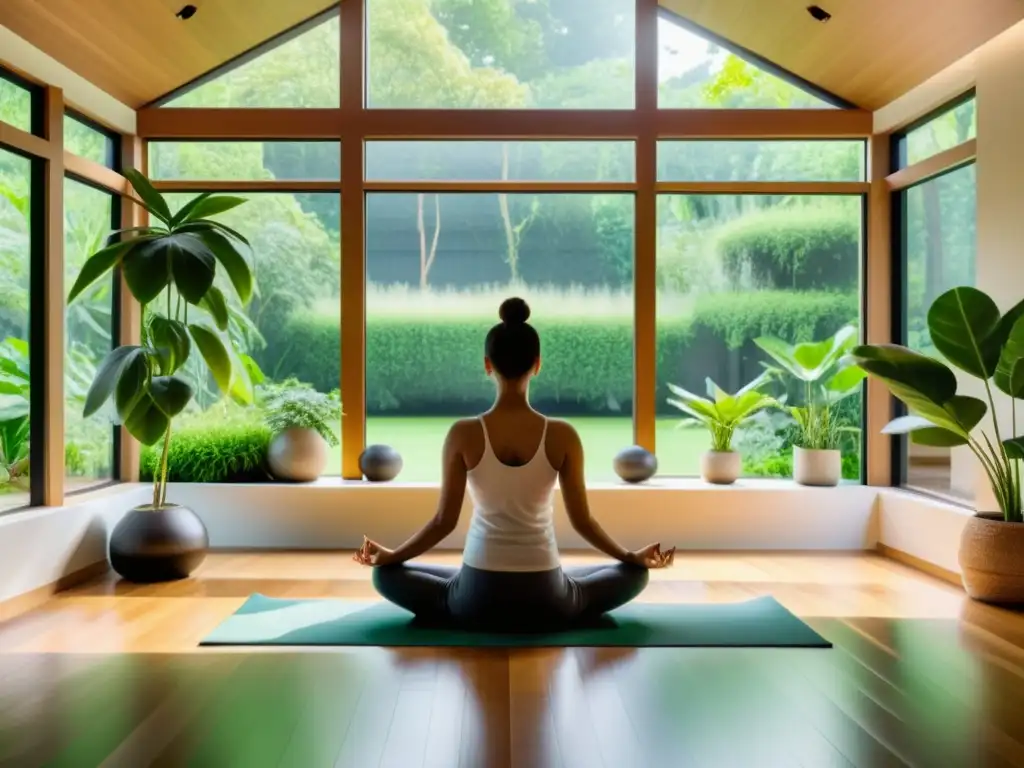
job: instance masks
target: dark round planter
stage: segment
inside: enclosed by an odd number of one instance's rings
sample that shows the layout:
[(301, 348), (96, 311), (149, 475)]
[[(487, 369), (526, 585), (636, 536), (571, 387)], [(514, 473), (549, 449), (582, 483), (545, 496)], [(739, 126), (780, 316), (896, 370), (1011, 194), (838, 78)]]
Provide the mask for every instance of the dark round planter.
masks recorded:
[(187, 578), (205, 559), (209, 543), (208, 533), (201, 519), (191, 509), (173, 504), (155, 510), (150, 504), (131, 509), (116, 525), (111, 535), (109, 553), (112, 568), (126, 580), (138, 583), (162, 582)]

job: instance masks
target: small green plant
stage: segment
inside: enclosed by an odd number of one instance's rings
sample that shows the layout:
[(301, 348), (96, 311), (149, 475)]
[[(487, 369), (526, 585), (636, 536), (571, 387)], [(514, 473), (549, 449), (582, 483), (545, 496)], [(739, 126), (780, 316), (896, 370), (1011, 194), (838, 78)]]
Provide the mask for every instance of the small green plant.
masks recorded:
[[(267, 426), (256, 419), (255, 414), (247, 420), (233, 419), (222, 421), (208, 418), (178, 426), (167, 453), (166, 464), (168, 482), (213, 483), (246, 483), (266, 481), (270, 476), (265, 460), (272, 435)], [(140, 461), (140, 476), (143, 481), (153, 481), (160, 473), (162, 451), (150, 446), (142, 450)]]
[(726, 393), (709, 378), (706, 381), (708, 397), (701, 397), (673, 384), (667, 385), (676, 397), (667, 399), (669, 403), (691, 418), (703, 423), (710, 432), (713, 452), (731, 452), (733, 435), (736, 429), (757, 413), (777, 404), (773, 398), (758, 390), (771, 379), (771, 374), (766, 372), (733, 395)]
[(846, 357), (856, 343), (857, 329), (849, 324), (824, 341), (792, 345), (773, 337), (759, 337), (754, 342), (775, 361), (781, 369), (803, 384), (804, 404), (788, 408), (797, 425), (796, 445), (807, 450), (839, 450), (844, 435), (856, 429), (843, 423), (839, 409), (841, 401), (859, 392), (866, 374)]
[(29, 468), (29, 439), (30, 435), (29, 416), (30, 391), (29, 350), (27, 341), (8, 337), (0, 345), (0, 486), (24, 484)]
[[(249, 245), (244, 236), (212, 218), (243, 203), (243, 198), (205, 193), (198, 195), (173, 214), (166, 200), (140, 172), (130, 168), (123, 172), (155, 222), (152, 226), (126, 228), (113, 233), (110, 244), (93, 254), (84, 264), (70, 292), (69, 305), (112, 270), (120, 267), (130, 293), (143, 307), (146, 321), (141, 345), (123, 345), (111, 351), (99, 366), (85, 399), (84, 416), (92, 416), (112, 397), (118, 414), (128, 432), (147, 447), (164, 438), (159, 470), (154, 472), (153, 509), (162, 508), (166, 502), (167, 466), (172, 419), (182, 413), (193, 399), (199, 382), (180, 375), (195, 348), (204, 362), (198, 374), (205, 377), (207, 369), (220, 391), (248, 404), (253, 398), (255, 363), (238, 353), (226, 334), (231, 320), (228, 298), (215, 283), (218, 265), (223, 268), (240, 303), (246, 304), (253, 292), (252, 270), (239, 248)], [(163, 315), (148, 311), (148, 306), (159, 299), (166, 305)], [(189, 307), (195, 310), (190, 323)]]
[(294, 428), (315, 430), (331, 446), (337, 446), (339, 442), (334, 429), (341, 417), (341, 406), (339, 394), (336, 390), (327, 395), (307, 386), (294, 384), (286, 387), (279, 387), (268, 396), (264, 402), (265, 419), (268, 427), (275, 434)]
[[(1016, 435), (1016, 401), (1024, 398), (1024, 300), (1002, 315), (994, 301), (982, 291), (969, 287), (957, 287), (939, 296), (930, 307), (927, 320), (932, 342), (947, 362), (983, 382), (987, 400), (957, 393), (957, 376), (944, 362), (899, 345), (867, 345), (855, 347), (850, 354), (863, 371), (885, 383), (893, 395), (905, 403), (911, 414), (893, 420), (882, 430), (888, 434), (908, 434), (915, 444), (937, 447), (968, 446), (985, 470), (1005, 521), (1023, 523), (1020, 470), (1020, 461), (1024, 459), (1024, 437)], [(1009, 396), (1010, 423), (999, 423), (992, 386)], [(992, 436), (982, 431), (972, 435), (988, 413), (991, 417)]]

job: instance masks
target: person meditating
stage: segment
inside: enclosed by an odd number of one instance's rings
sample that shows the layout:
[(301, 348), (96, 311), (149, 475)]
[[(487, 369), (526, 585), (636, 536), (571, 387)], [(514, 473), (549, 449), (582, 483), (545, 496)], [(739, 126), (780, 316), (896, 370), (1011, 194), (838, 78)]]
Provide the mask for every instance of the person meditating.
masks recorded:
[[(541, 370), (540, 336), (528, 322), (530, 309), (521, 298), (508, 298), (499, 309), (500, 323), (491, 328), (485, 339), (485, 370), (497, 383), (497, 396), (492, 408), (479, 417), (457, 421), (448, 432), (443, 449), (443, 477), (437, 514), (417, 533), (393, 551), (367, 538), (353, 558), (362, 565), (374, 566), (373, 583), (380, 595), (426, 622), (486, 630), (535, 631), (559, 629), (591, 621), (637, 597), (648, 584), (648, 569), (671, 566), (676, 548), (663, 551), (658, 543), (630, 552), (614, 541), (591, 516), (586, 499), (583, 451), (578, 433), (567, 422), (545, 418), (528, 404), (529, 381)], [(554, 533), (553, 498), (556, 480), (560, 485), (571, 526), (593, 546), (619, 563), (562, 569)], [(435, 547), (456, 528), (467, 485), (475, 506), (460, 568), (405, 564)]]

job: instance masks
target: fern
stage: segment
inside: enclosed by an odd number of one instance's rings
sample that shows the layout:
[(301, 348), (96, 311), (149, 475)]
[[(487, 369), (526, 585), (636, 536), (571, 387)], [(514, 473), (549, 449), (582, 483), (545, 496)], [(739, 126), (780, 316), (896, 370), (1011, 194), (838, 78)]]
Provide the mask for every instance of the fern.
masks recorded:
[(337, 391), (327, 394), (321, 393), (303, 384), (280, 389), (269, 394), (264, 403), (265, 421), (272, 432), (276, 434), (292, 428), (313, 429), (331, 446), (338, 446), (338, 440), (334, 427), (341, 418), (341, 405)]

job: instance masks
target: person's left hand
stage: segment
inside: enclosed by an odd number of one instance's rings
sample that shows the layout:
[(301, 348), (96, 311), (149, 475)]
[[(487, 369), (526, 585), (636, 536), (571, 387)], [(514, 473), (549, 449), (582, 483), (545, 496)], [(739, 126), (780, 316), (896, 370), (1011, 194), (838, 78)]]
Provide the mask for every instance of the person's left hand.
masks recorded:
[(388, 565), (394, 562), (394, 552), (364, 536), (363, 546), (354, 553), (353, 560), (361, 565), (370, 566), (381, 566)]

